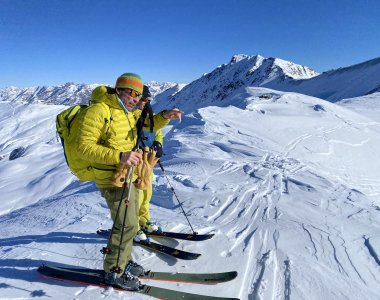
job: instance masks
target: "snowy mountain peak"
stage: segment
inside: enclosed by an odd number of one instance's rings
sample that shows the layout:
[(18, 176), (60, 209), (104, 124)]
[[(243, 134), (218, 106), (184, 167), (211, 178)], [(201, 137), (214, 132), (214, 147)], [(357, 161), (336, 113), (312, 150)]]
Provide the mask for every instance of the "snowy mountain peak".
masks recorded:
[(296, 80), (284, 82), (279, 82), (267, 84), (266, 87), (284, 91), (292, 91), (317, 97), (334, 102), (343, 99), (357, 97), (373, 93), (380, 90), (380, 58), (376, 58), (362, 63), (351, 66), (329, 71), (308, 79)]
[(318, 75), (319, 75), (319, 73), (312, 69), (308, 67), (290, 62), (282, 59), (276, 58), (269, 58), (268, 60), (273, 62), (273, 69), (274, 69), (278, 68), (282, 74), (290, 78), (297, 79), (306, 79), (314, 77)]
[(229, 64), (233, 64), (240, 61), (245, 59), (250, 58), (250, 56), (245, 54), (237, 54), (233, 55), (233, 56), (230, 61)]
[(72, 82), (69, 82), (65, 84), (56, 86), (42, 86), (23, 88), (10, 88), (0, 89), (0, 101), (18, 102), (35, 103), (43, 103), (56, 104), (71, 105), (81, 103), (87, 103), (91, 92), (98, 84), (76, 84)]
[[(192, 82), (171, 98), (170, 101), (174, 104), (187, 109), (194, 107), (202, 107), (219, 103), (223, 106), (229, 104), (230, 97), (239, 89), (252, 86), (263, 86), (269, 83), (273, 84), (302, 79), (308, 79), (319, 74), (307, 67), (276, 58), (268, 58), (258, 55), (253, 56), (242, 54), (236, 54), (231, 59), (229, 63), (221, 65), (211, 72)], [(159, 109), (165, 107), (159, 105)]]
[(295, 79), (306, 79), (314, 77), (320, 74), (312, 69), (308, 67), (278, 58), (271, 57), (267, 58), (260, 55), (251, 56), (244, 54), (235, 54), (231, 59), (228, 65), (230, 66), (239, 63), (245, 63), (251, 65), (248, 75), (252, 74), (256, 70), (261, 67), (263, 67), (268, 75), (268, 77), (284, 77), (284, 76)]
[(158, 95), (168, 90), (168, 89), (172, 89), (174, 88), (177, 92), (179, 89), (177, 87), (182, 84), (180, 84), (172, 82), (165, 82), (149, 81), (144, 84), (148, 86), (153, 98), (154, 98)]

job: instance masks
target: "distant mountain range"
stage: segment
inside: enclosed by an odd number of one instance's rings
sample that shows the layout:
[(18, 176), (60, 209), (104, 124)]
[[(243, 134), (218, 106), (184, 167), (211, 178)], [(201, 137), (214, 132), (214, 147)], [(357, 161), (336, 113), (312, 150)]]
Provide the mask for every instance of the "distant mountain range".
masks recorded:
[[(265, 58), (259, 55), (252, 56), (241, 54), (233, 56), (229, 63), (221, 65), (211, 72), (188, 84), (150, 82), (146, 83), (150, 88), (157, 106), (167, 106), (169, 101), (174, 105), (185, 108), (189, 102), (198, 103), (200, 107), (208, 105), (228, 105), (234, 100), (230, 98), (239, 88), (243, 92), (246, 87), (264, 87), (282, 91), (296, 92), (321, 98), (333, 102), (343, 99), (365, 95), (380, 91), (380, 58), (375, 59), (359, 64), (326, 72), (320, 74), (310, 68), (277, 58)], [(63, 85), (52, 87), (35, 87), (25, 88), (9, 87), (0, 89), (0, 101), (9, 101), (71, 105), (75, 103), (87, 103), (92, 90), (100, 84), (83, 84), (67, 83)]]
[[(380, 87), (380, 58), (369, 61), (349, 67), (334, 70), (320, 74), (309, 68), (276, 58), (263, 58), (262, 56), (234, 55), (228, 64), (224, 64), (207, 74), (187, 85), (179, 92), (169, 98), (170, 104), (186, 109), (196, 103), (198, 108), (210, 105), (227, 106), (232, 104), (239, 105), (234, 99), (237, 92), (244, 93), (247, 87), (263, 87), (281, 91), (296, 92), (324, 99), (333, 102), (343, 99), (365, 95), (378, 91)], [(163, 107), (157, 103), (157, 110)]]
[[(102, 84), (85, 84), (65, 83), (67, 84), (50, 87), (42, 86), (25, 88), (9, 87), (0, 89), (0, 101), (36, 103), (58, 104), (63, 105), (83, 104), (88, 103), (92, 90)], [(147, 82), (147, 84), (150, 88), (151, 93), (153, 97), (171, 88), (178, 86), (178, 84), (169, 82), (163, 83), (159, 83), (155, 81)]]

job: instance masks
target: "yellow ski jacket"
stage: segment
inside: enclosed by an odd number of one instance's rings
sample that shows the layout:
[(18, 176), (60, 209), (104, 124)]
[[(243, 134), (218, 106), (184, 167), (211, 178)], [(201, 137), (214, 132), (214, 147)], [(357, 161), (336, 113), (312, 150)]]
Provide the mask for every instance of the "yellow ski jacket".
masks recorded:
[[(141, 114), (141, 110), (137, 110), (133, 112), (125, 112), (118, 102), (117, 95), (111, 92), (112, 89), (103, 86), (99, 86), (92, 92), (91, 99), (93, 104), (86, 110), (82, 116), (78, 130), (77, 139), (75, 146), (78, 157), (85, 160), (90, 161), (95, 174), (96, 185), (101, 188), (108, 187), (113, 187), (109, 180), (112, 175), (120, 163), (120, 156), (122, 152), (131, 151), (136, 144), (137, 136), (136, 123)], [(154, 132), (169, 124), (169, 120), (165, 119), (161, 113), (154, 116)], [(105, 109), (104, 105), (99, 103), (106, 103), (110, 110), (111, 118), (108, 130), (106, 134), (106, 140), (102, 139), (104, 135), (103, 131), (109, 114)], [(137, 179), (135, 174), (133, 180)]]

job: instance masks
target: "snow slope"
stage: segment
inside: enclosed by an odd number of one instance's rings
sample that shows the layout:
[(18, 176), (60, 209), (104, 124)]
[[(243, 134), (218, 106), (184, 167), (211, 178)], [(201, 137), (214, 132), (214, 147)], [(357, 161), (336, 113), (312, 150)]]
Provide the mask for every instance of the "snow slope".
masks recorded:
[(380, 58), (376, 58), (368, 61), (351, 66), (325, 72), (315, 77), (309, 79), (290, 82), (283, 82), (265, 85), (267, 87), (285, 91), (292, 91), (314, 96), (333, 102), (343, 99), (357, 97), (380, 91)]
[(367, 116), (379, 122), (380, 122), (380, 113), (379, 115), (380, 107), (380, 92), (376, 92), (365, 96), (346, 99), (340, 100), (342, 101), (337, 102), (337, 104), (355, 111), (359, 113)]
[[(208, 286), (174, 283), (150, 282), (150, 284), (210, 295), (238, 297), (245, 300), (262, 299), (367, 299), (380, 299), (380, 235), (380, 162), (377, 157), (380, 150), (380, 122), (346, 108), (323, 100), (299, 94), (250, 87), (240, 89), (222, 103), (186, 103), (186, 114), (180, 123), (175, 121), (166, 129), (165, 146), (166, 156), (161, 160), (194, 228), (201, 233), (215, 231), (215, 238), (204, 242), (160, 241), (185, 250), (203, 253), (197, 261), (179, 261), (134, 246), (134, 258), (147, 269), (188, 272), (201, 272), (238, 270), (239, 276), (232, 282)], [(80, 183), (68, 173), (59, 143), (54, 138), (54, 117), (62, 107), (32, 104), (16, 106), (2, 102), (0, 118), (1, 128), (11, 125), (2, 135), (0, 170), (1, 201), (0, 276), (2, 280), (0, 296), (5, 299), (24, 298), (59, 299), (149, 299), (145, 296), (50, 280), (39, 276), (35, 269), (42, 263), (102, 268), (102, 257), (99, 251), (105, 242), (95, 234), (96, 229), (109, 227), (111, 223), (106, 205), (92, 183)], [(191, 231), (162, 173), (156, 169), (152, 217), (168, 230)], [(27, 151), (21, 158), (8, 161), (9, 153), (19, 145), (27, 145)]]

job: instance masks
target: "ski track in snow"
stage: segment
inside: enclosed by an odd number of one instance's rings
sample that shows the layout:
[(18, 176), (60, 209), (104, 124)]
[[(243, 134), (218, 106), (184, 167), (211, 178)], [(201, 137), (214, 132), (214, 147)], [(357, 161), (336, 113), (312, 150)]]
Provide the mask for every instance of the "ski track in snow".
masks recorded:
[[(283, 150), (283, 156), (266, 153), (261, 160), (255, 161), (253, 169), (249, 164), (232, 162), (224, 163), (214, 176), (218, 178), (225, 173), (232, 174), (240, 169), (250, 169), (250, 176), (244, 184), (232, 191), (221, 206), (207, 219), (212, 222), (218, 222), (218, 227), (229, 226), (226, 234), (232, 242), (228, 253), (237, 253), (236, 249), (241, 249), (241, 255), (248, 252), (245, 264), (244, 280), (240, 290), (240, 295), (243, 299), (248, 290), (247, 299), (291, 299), (292, 286), (301, 284), (296, 280), (305, 279), (295, 276), (291, 276), (291, 269), (297, 266), (296, 253), (283, 253), (278, 245), (282, 233), (281, 217), (283, 213), (281, 202), (286, 201), (292, 196), (289, 186), (301, 190), (305, 193), (317, 193), (321, 198), (326, 196), (321, 188), (313, 186), (313, 175), (312, 170), (296, 160), (288, 157), (295, 148), (313, 135), (305, 134), (291, 141)], [(326, 223), (315, 220), (316, 224), (310, 225), (300, 224), (305, 235), (300, 234), (299, 238), (303, 236), (306, 244), (310, 244), (310, 254), (316, 262), (316, 267), (321, 264), (335, 265), (337, 272), (348, 279), (358, 280), (365, 285), (372, 285), (363, 280), (362, 271), (353, 255), (347, 247), (347, 242), (339, 229), (330, 228)], [(318, 196), (303, 202), (307, 205), (312, 205), (328, 211), (331, 215), (325, 218), (337, 217), (342, 213), (347, 215), (347, 220), (361, 213), (364, 209), (355, 207), (355, 212), (336, 211), (335, 199), (325, 201), (317, 200)], [(364, 240), (371, 256), (378, 265), (378, 256), (369, 246), (368, 240)], [(341, 130), (344, 126), (321, 130), (320, 135)], [(231, 149), (218, 143), (213, 145), (230, 154)], [(341, 297), (349, 299), (350, 292), (339, 290)], [(314, 231), (319, 227), (325, 227), (326, 232), (337, 232), (334, 234), (321, 234), (322, 230)], [(303, 174), (307, 174), (309, 178), (305, 181), (298, 180)], [(351, 146), (360, 146), (364, 143), (346, 143)], [(350, 195), (355, 192), (344, 189), (338, 192), (346, 192)], [(373, 275), (375, 282), (379, 282), (378, 276)], [(306, 278), (313, 286), (312, 277)], [(248, 159), (257, 155), (252, 154), (244, 158)], [(337, 201), (343, 202), (344, 196)], [(316, 294), (314, 299), (319, 299)]]

